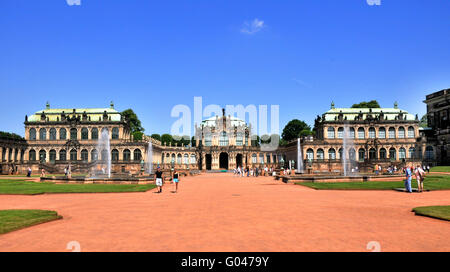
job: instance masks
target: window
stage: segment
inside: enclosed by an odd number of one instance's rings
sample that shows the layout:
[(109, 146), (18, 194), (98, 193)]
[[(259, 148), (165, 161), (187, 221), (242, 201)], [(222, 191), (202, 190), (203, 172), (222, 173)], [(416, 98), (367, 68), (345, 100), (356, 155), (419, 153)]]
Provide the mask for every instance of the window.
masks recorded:
[(46, 129), (42, 128), (39, 130), (39, 140), (46, 140), (47, 136), (46, 138), (47, 133), (46, 135), (47, 132)]
[(349, 138), (354, 139), (355, 137), (355, 130), (353, 127), (349, 129)]
[(266, 158), (267, 163), (270, 163), (271, 161), (271, 157), (269, 153), (268, 155), (267, 153)]
[(73, 140), (77, 140), (77, 129), (75, 128), (71, 128), (70, 131), (70, 139)]
[(88, 135), (89, 133), (87, 128), (82, 128), (81, 133), (81, 138), (82, 140), (86, 140), (88, 139)]
[[(54, 150), (50, 150), (49, 155), (49, 161), (51, 162), (55, 162), (56, 160), (56, 151)], [(56, 134), (56, 131), (55, 132)]]
[(410, 159), (411, 157), (413, 160), (416, 156), (415, 155), (415, 149), (414, 147), (410, 147), (408, 151), (408, 155)]
[(338, 130), (338, 138), (341, 139), (344, 137), (344, 128), (343, 127), (339, 127)]
[(317, 152), (317, 159), (319, 160), (323, 160), (324, 158), (324, 153), (323, 149), (318, 149)]
[(349, 159), (355, 161), (356, 159), (356, 153), (355, 149), (351, 148), (349, 151)]
[(191, 164), (195, 164), (196, 162), (196, 158), (194, 154), (191, 154), (190, 158), (190, 162)]
[(398, 138), (405, 138), (405, 131), (404, 127), (400, 127), (398, 130)]
[(371, 148), (369, 151), (369, 159), (372, 160), (376, 159), (376, 152), (375, 148)]
[(177, 157), (177, 164), (179, 164), (179, 166), (182, 162), (182, 158), (181, 154), (178, 154)]
[(364, 161), (365, 159), (365, 150), (362, 148), (361, 147), (358, 151), (358, 158), (360, 162)]
[(109, 157), (110, 155), (107, 150), (102, 150), (101, 153), (101, 161), (108, 161), (110, 157)]
[(65, 128), (61, 128), (59, 132), (60, 134), (60, 140), (66, 140), (67, 136), (67, 132)]
[(59, 155), (59, 160), (62, 161), (66, 161), (67, 159), (67, 157), (66, 150), (60, 150)]
[(119, 128), (115, 127), (112, 129), (112, 139), (119, 139)]
[(29, 130), (29, 139), (33, 141), (36, 140), (36, 129), (32, 128)]
[(328, 127), (328, 131), (327, 138), (332, 139), (336, 138), (335, 137), (335, 129), (332, 127)]
[(39, 153), (39, 161), (44, 162), (46, 161), (46, 151), (44, 150), (40, 150)]
[(328, 156), (330, 160), (335, 160), (336, 158), (336, 153), (335, 149), (331, 148), (328, 150)]
[(390, 126), (388, 133), (389, 131), (389, 137), (390, 139), (394, 139), (396, 137), (395, 128), (391, 127)]
[(406, 159), (406, 149), (402, 147), (402, 148), (399, 149), (399, 159)]
[(91, 139), (96, 140), (98, 139), (98, 129), (96, 128), (92, 128), (91, 133)]
[(51, 128), (50, 131), (50, 140), (56, 140), (57, 136), (56, 135), (56, 130), (55, 128)]
[(386, 149), (385, 148), (381, 148), (380, 151), (380, 157), (379, 155), (380, 159), (386, 159)]
[(212, 144), (212, 137), (210, 133), (207, 133), (205, 137), (205, 146), (211, 146)]
[(226, 132), (224, 131), (220, 134), (219, 145), (222, 146), (228, 146), (228, 137)]
[(390, 148), (389, 151), (389, 157), (391, 161), (397, 160), (396, 159), (396, 149), (394, 148)]
[(434, 159), (433, 147), (431, 146), (427, 146), (425, 152), (425, 159), (432, 160), (430, 159)]
[(126, 161), (130, 161), (131, 159), (131, 153), (129, 149), (125, 149), (123, 152), (123, 160)]
[(189, 155), (188, 154), (184, 154), (183, 158), (184, 164), (189, 164)]
[(94, 162), (98, 160), (98, 151), (95, 149), (94, 148), (91, 152), (91, 161), (92, 161)]
[(376, 138), (376, 133), (375, 128), (371, 127), (369, 129), (369, 138), (373, 139)]
[(109, 138), (109, 132), (108, 128), (104, 127), (106, 128), (102, 128), (101, 133), (101, 137), (102, 139), (106, 139)]
[(112, 151), (111, 160), (114, 161), (118, 161), (119, 159), (119, 151), (117, 149), (113, 149)]
[(339, 159), (341, 159), (342, 161), (343, 157), (343, 149), (341, 148), (338, 150), (339, 154)]
[(383, 139), (387, 138), (386, 137), (386, 129), (384, 127), (380, 127), (382, 128), (379, 128), (378, 134), (378, 138)]
[(364, 128), (360, 127), (359, 129), (358, 127), (358, 139), (364, 139), (365, 137), (365, 132)]
[(275, 155), (273, 155), (273, 163), (277, 163), (277, 156)]
[(36, 159), (36, 151), (34, 150), (30, 150), (29, 153), (29, 160), (31, 161), (35, 161)]
[(256, 154), (252, 154), (252, 163), (255, 163), (253, 164), (257, 163), (257, 155)]
[(81, 152), (81, 159), (83, 162), (87, 162), (88, 160), (88, 151), (85, 149), (84, 148)]
[(264, 162), (264, 154), (260, 154), (259, 157), (259, 163), (263, 164)]
[(70, 161), (77, 161), (77, 151), (76, 149), (72, 149), (70, 152)]
[(409, 127), (408, 130), (408, 138), (415, 138), (415, 132), (414, 127)]
[(314, 158), (314, 151), (312, 149), (308, 149), (306, 153), (308, 161), (309, 160), (313, 160)]
[(134, 161), (141, 161), (141, 156), (142, 158), (141, 151), (140, 149), (139, 149), (135, 149), (134, 152)]
[(237, 133), (236, 138), (236, 146), (242, 146), (243, 144), (243, 133)]

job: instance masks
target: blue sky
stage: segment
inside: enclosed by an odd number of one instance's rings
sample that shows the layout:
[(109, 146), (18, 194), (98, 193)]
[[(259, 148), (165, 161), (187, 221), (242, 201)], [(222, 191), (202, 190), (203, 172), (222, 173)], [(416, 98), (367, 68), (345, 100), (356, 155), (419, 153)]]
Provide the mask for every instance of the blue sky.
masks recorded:
[(172, 106), (184, 103), (192, 108), (194, 96), (203, 96), (203, 104), (236, 105), (280, 105), (280, 129), (291, 119), (298, 118), (312, 125), (315, 116), (328, 110), (333, 99), (337, 107), (347, 107), (360, 101), (377, 99), (383, 107), (392, 107), (397, 100), (400, 108), (422, 115), (427, 111), (423, 101), (426, 94), (450, 87), (450, 1), (438, 0), (382, 0), (380, 6), (369, 6), (365, 0), (225, 1), (203, 0), (166, 1), (122, 0), (81, 0), (81, 6), (69, 6), (65, 0), (1, 0), (0, 5), (0, 130), (23, 134), (24, 117), (44, 108), (47, 100), (54, 108), (107, 107), (112, 99), (119, 110), (133, 108), (142, 121), (147, 134), (168, 132), (175, 119), (170, 116)]

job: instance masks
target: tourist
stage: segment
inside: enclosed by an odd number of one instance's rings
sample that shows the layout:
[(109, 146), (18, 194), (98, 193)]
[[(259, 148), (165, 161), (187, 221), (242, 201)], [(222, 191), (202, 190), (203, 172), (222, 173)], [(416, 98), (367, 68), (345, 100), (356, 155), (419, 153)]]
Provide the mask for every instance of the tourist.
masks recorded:
[(426, 168), (427, 173), (431, 172), (430, 171), (430, 166), (428, 164)]
[(155, 173), (155, 181), (156, 185), (158, 188), (158, 193), (162, 193), (163, 178), (162, 174), (163, 176), (162, 170), (161, 172), (160, 167), (157, 167), (157, 171)]
[(64, 170), (65, 177), (67, 177), (67, 167), (65, 167)]
[(264, 176), (266, 176), (268, 172), (268, 168), (269, 167), (265, 166), (264, 171)]
[(32, 171), (30, 167), (28, 167), (28, 170), (27, 177), (31, 177)]
[(412, 175), (412, 168), (409, 166), (408, 166), (405, 171), (406, 176), (405, 183), (405, 187), (407, 192), (412, 193), (411, 183)]
[(41, 172), (41, 177), (45, 177), (46, 173), (45, 175), (45, 169), (42, 169)]
[(258, 177), (259, 173), (259, 169), (260, 168), (256, 167), (255, 172), (255, 176)]
[(174, 169), (173, 176), (173, 181), (175, 185), (175, 193), (177, 192), (178, 188), (179, 179), (179, 175), (177, 171), (175, 170)]
[(414, 174), (415, 174), (418, 186), (418, 192), (423, 192), (423, 184), (425, 172), (421, 167), (420, 165), (417, 165), (416, 170), (415, 168)]

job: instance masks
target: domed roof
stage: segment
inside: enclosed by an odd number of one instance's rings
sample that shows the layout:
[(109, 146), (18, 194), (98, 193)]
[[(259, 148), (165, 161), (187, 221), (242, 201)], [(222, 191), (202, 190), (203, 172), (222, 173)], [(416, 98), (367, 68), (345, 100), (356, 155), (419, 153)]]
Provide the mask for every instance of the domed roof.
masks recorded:
[[(227, 123), (229, 119), (231, 124), (231, 126), (246, 126), (246, 125), (245, 121), (233, 116), (225, 116)], [(202, 121), (201, 125), (204, 126), (214, 127), (216, 124), (216, 119), (222, 119), (223, 117), (221, 117), (215, 116), (211, 117)]]

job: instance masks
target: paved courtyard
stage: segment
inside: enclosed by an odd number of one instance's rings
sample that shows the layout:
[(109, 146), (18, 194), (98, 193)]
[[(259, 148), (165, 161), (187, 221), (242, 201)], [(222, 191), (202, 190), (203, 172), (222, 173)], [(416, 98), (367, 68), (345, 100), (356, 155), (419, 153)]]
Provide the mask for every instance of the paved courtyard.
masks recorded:
[(382, 251), (450, 251), (450, 222), (413, 215), (412, 207), (428, 205), (450, 205), (450, 191), (441, 191), (418, 194), (409, 194), (390, 191), (318, 191), (301, 186), (284, 184), (269, 177), (249, 178), (237, 178), (229, 174), (219, 173), (188, 177), (181, 180), (179, 193), (171, 193), (172, 185), (166, 185), (162, 194), (155, 194), (155, 190), (143, 193), (95, 194), (63, 194), (28, 196), (0, 196), (0, 209), (41, 209), (56, 210), (64, 219), (0, 235), (0, 251), (65, 251), (69, 241), (79, 241), (82, 251), (367, 251), (366, 246), (371, 241), (379, 241)]

